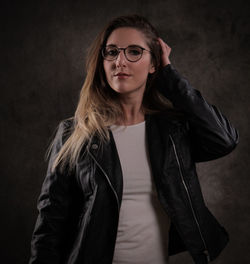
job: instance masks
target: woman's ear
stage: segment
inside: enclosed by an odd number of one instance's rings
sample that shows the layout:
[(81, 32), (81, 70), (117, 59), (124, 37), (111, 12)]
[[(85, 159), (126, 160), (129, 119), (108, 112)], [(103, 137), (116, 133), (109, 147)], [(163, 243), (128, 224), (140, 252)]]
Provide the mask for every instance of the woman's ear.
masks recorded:
[(149, 73), (151, 74), (155, 72), (155, 67), (153, 63), (150, 65)]

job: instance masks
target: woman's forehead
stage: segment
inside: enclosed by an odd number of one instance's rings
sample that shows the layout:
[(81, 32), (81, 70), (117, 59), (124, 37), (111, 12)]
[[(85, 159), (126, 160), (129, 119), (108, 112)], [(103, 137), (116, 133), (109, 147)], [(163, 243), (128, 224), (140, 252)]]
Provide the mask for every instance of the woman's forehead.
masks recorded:
[(119, 28), (114, 30), (110, 35), (107, 40), (106, 46), (107, 45), (114, 45), (118, 47), (126, 47), (132, 45), (138, 45), (143, 47), (147, 47), (146, 38), (144, 34), (139, 30), (135, 28), (127, 27), (122, 27), (124, 28)]

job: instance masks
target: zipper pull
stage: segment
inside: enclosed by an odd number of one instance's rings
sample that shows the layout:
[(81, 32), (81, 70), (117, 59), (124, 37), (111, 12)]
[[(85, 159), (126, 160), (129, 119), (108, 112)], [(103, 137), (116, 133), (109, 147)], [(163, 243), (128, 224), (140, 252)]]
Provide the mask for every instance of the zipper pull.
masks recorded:
[(210, 258), (208, 250), (204, 250), (203, 252), (206, 256), (207, 257), (207, 261), (210, 262)]

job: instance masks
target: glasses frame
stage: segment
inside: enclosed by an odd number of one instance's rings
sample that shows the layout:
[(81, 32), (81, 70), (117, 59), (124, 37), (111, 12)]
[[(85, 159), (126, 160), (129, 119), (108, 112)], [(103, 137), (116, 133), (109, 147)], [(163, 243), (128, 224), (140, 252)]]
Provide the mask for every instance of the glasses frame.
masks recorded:
[[(139, 61), (142, 57), (143, 56), (143, 52), (144, 50), (149, 52), (152, 53), (151, 51), (144, 48), (138, 45), (130, 45), (125, 48), (119, 48), (115, 46), (111, 46), (113, 45), (109, 46), (103, 46), (101, 49), (102, 56), (104, 60), (111, 61), (112, 61), (116, 60), (119, 55), (122, 49), (124, 54), (124, 55), (126, 59), (130, 62), (135, 62)], [(135, 60), (132, 61), (127, 58), (126, 52), (127, 48), (129, 48), (130, 47), (136, 47), (141, 49), (142, 51), (141, 55), (138, 60), (133, 61)], [(118, 51), (118, 53), (116, 57), (112, 59), (109, 59), (105, 58), (104, 54), (104, 50), (108, 47), (112, 47), (117, 49)]]

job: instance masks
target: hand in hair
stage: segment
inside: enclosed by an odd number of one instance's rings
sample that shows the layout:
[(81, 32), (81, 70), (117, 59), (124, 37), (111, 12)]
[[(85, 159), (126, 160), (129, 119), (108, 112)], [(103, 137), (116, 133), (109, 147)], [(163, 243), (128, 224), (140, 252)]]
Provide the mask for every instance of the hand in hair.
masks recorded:
[(162, 52), (162, 65), (165, 66), (171, 63), (169, 59), (169, 56), (171, 52), (171, 48), (160, 38), (158, 38), (158, 40), (161, 46)]

